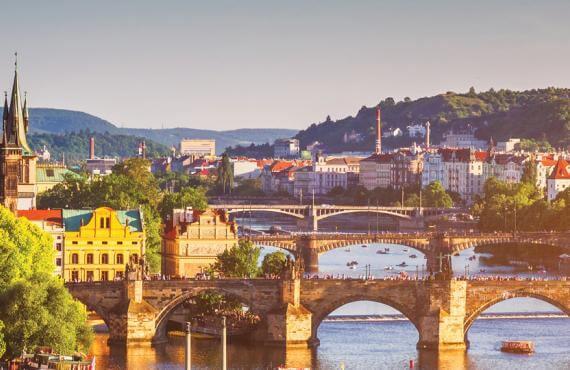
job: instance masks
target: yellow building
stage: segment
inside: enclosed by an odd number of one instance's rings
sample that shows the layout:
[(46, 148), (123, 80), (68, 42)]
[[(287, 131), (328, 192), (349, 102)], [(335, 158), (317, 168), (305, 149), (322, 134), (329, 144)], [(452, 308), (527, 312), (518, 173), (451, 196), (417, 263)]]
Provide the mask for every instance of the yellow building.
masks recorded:
[(124, 277), (125, 267), (131, 258), (136, 262), (144, 253), (145, 234), (143, 229), (142, 212), (137, 210), (116, 211), (107, 207), (101, 207), (94, 210), (63, 210), (63, 218), (65, 231), (64, 246), (64, 280), (69, 281), (105, 281)]
[(166, 275), (193, 277), (216, 261), (217, 255), (238, 244), (237, 226), (234, 222), (230, 222), (225, 212), (209, 209), (203, 212), (178, 209), (173, 211), (172, 217), (167, 224), (163, 234), (162, 257), (162, 272)]

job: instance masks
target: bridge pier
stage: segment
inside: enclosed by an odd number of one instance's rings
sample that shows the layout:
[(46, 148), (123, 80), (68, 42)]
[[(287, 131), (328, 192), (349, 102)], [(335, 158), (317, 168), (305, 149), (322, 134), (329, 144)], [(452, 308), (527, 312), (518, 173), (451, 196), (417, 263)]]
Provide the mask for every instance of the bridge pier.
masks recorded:
[(297, 250), (300, 251), (300, 254), (303, 259), (305, 272), (312, 274), (319, 273), (319, 262), (318, 241), (315, 236), (305, 236), (297, 240)]
[(429, 284), (425, 304), (426, 311), (420, 316), (417, 325), (420, 337), (417, 347), (418, 349), (439, 350), (463, 350), (467, 349), (464, 326), (466, 311), (467, 281), (461, 281), (447, 280), (445, 281), (440, 281)]

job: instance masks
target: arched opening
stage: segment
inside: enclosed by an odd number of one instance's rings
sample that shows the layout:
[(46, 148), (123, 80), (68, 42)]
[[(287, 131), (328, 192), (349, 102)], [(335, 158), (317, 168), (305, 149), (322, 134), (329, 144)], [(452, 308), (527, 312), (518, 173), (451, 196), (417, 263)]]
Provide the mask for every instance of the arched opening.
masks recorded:
[(361, 232), (368, 232), (375, 233), (385, 231), (393, 231), (399, 229), (399, 221), (407, 217), (401, 215), (382, 212), (378, 212), (365, 210), (359, 210), (357, 211), (348, 211), (332, 214), (323, 218), (318, 221), (319, 231), (324, 231)]
[(253, 210), (243, 209), (245, 210), (236, 211), (229, 214), (231, 221), (236, 221), (242, 233), (246, 235), (249, 233), (255, 234), (266, 233), (274, 233), (282, 230), (288, 232), (290, 232), (298, 230), (298, 223), (301, 217), (295, 215), (273, 211), (251, 209)]
[(208, 289), (197, 292), (183, 294), (170, 302), (159, 315), (156, 324), (155, 342), (165, 342), (169, 333), (176, 335), (185, 331), (186, 323), (190, 322), (192, 326), (191, 331), (195, 333), (197, 338), (210, 339), (220, 337), (222, 329), (222, 317), (226, 316), (227, 337), (234, 337), (245, 336), (255, 330), (262, 319), (259, 314), (251, 310), (249, 303), (241, 297), (221, 290)]
[(562, 360), (567, 361), (567, 354), (570, 347), (570, 308), (546, 297), (521, 294), (520, 297), (506, 299), (498, 298), (485, 304), (476, 311), (468, 320), (465, 327), (465, 337), (469, 344), (469, 355), (475, 358), (491, 356), (497, 360), (493, 367), (502, 368), (500, 362), (506, 359), (512, 358), (512, 354), (504, 354), (500, 352), (502, 341), (517, 340), (533, 341), (537, 355), (548, 357), (549, 362), (554, 360), (557, 356)]
[(472, 246), (466, 246), (461, 251), (454, 253), (453, 259), (454, 275), (458, 276), (471, 275), (469, 276), (502, 275), (517, 276), (525, 278), (539, 278), (554, 277), (560, 275), (563, 271), (561, 268), (560, 257), (565, 253), (565, 249), (557, 246), (537, 244), (529, 244), (507, 243), (493, 244), (492, 243)]
[(396, 244), (372, 243), (364, 241), (362, 243), (354, 244), (335, 248), (320, 254), (319, 259), (319, 270), (320, 274), (330, 275), (343, 277), (361, 277), (366, 276), (370, 278), (394, 278), (398, 277), (421, 278), (429, 275), (426, 255), (417, 249), (407, 246)]
[[(377, 301), (357, 300), (344, 304), (328, 313), (315, 324), (315, 328), (320, 344), (317, 350), (318, 368), (338, 368), (340, 363), (361, 368), (378, 368), (379, 358), (384, 368), (399, 368), (410, 359), (415, 359), (417, 355), (416, 345), (419, 339), (418, 331), (413, 323), (402, 312), (390, 305)], [(342, 347), (342, 351), (337, 350)]]

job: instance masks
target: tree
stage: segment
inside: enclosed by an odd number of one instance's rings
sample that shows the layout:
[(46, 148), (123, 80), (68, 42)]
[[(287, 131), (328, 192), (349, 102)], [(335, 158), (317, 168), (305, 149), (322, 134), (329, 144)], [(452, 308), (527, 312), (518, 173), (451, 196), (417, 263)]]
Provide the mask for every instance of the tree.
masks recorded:
[(287, 259), (286, 255), (281, 251), (277, 251), (266, 255), (263, 260), (261, 268), (263, 273), (265, 274), (277, 276), (280, 275), (285, 267)]
[(36, 274), (52, 274), (54, 267), (54, 258), (53, 241), (50, 235), (46, 234), (40, 229), (24, 218), (17, 218), (6, 208), (0, 205), (0, 292), (4, 291), (9, 285), (18, 280), (27, 279)]
[(536, 186), (537, 182), (537, 171), (536, 162), (533, 157), (531, 160), (527, 161), (524, 166), (523, 172), (521, 178), (521, 182), (526, 183), (528, 183)]
[(171, 215), (173, 209), (191, 207), (194, 209), (202, 211), (208, 207), (208, 203), (204, 188), (183, 187), (180, 192), (174, 193), (169, 193), (165, 194), (159, 207), (161, 217), (164, 220)]
[(54, 262), (53, 240), (50, 236), (24, 218), (18, 218), (5, 208), (0, 206), (0, 317), (2, 321), (0, 327), (0, 352), (6, 351), (4, 357), (11, 358), (20, 355), (23, 348), (31, 349), (39, 345), (47, 345), (65, 354), (78, 349), (87, 349), (91, 339), (91, 330), (86, 324), (86, 313), (79, 303), (75, 302), (60, 280), (53, 276)]
[(237, 246), (226, 250), (217, 256), (218, 260), (211, 266), (213, 270), (227, 277), (252, 278), (258, 275), (259, 270), (258, 265), (260, 253), (260, 248), (254, 245), (251, 241), (245, 240), (240, 240)]
[(437, 207), (448, 208), (453, 206), (453, 201), (450, 195), (446, 191), (441, 182), (435, 181), (426, 186), (422, 192), (423, 202), (422, 206), (431, 207)]
[(221, 164), (218, 169), (218, 183), (221, 188), (222, 193), (225, 194), (231, 193), (233, 186), (234, 178), (233, 169), (233, 165), (230, 160), (229, 156), (225, 152), (222, 156)]

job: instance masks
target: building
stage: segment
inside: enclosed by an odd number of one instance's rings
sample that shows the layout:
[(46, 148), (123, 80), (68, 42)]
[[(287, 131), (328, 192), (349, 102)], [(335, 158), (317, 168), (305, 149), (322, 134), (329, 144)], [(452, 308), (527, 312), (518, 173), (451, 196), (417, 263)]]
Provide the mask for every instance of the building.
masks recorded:
[(383, 131), (382, 136), (383, 138), (398, 137), (404, 136), (403, 135), (403, 131), (399, 128), (388, 128)]
[(203, 211), (188, 209), (175, 209), (170, 220), (168, 220), (163, 234), (162, 253), (162, 271), (164, 275), (193, 277), (198, 273), (202, 272), (217, 260), (217, 255), (238, 244), (237, 225), (233, 222), (229, 222), (226, 212), (209, 209)]
[(550, 202), (555, 199), (559, 192), (566, 190), (570, 185), (570, 174), (568, 170), (569, 163), (563, 159), (559, 159), (556, 164), (552, 172), (549, 176), (547, 180), (547, 197)]
[(63, 276), (66, 281), (105, 281), (124, 278), (126, 264), (130, 262), (138, 263), (145, 252), (145, 236), (142, 211), (138, 210), (132, 210), (116, 211), (107, 207), (101, 207), (94, 210), (62, 210), (65, 233), (64, 238), (64, 257)]
[(31, 209), (36, 208), (36, 167), (37, 157), (27, 142), (27, 135), (29, 124), (29, 117), (26, 98), (24, 98), (23, 104), (20, 96), (17, 67), (14, 74), (13, 86), (9, 105), (7, 94), (5, 96), (3, 115), (3, 133), (0, 145), (0, 203), (12, 211)]
[(312, 166), (306, 166), (296, 171), (295, 176), (293, 193), (295, 196), (308, 195), (312, 194), (313, 192), (317, 195), (326, 195), (335, 187), (346, 189), (350, 186), (354, 186), (358, 184), (358, 180), (360, 169), (360, 162), (362, 158), (356, 157), (325, 157), (318, 155), (316, 160)]
[(235, 158), (231, 159), (233, 169), (234, 179), (255, 179), (259, 177), (261, 173), (261, 169), (258, 165), (258, 161), (254, 159), (240, 158)]
[(67, 176), (79, 177), (79, 175), (72, 171), (66, 168), (64, 165), (55, 163), (38, 163), (36, 170), (36, 178), (37, 192), (38, 194), (51, 189), (56, 185), (63, 182)]
[(512, 138), (506, 141), (501, 141), (497, 143), (497, 151), (502, 152), (511, 152), (515, 151), (520, 144), (521, 140), (517, 138)]
[(275, 140), (274, 145), (274, 158), (297, 158), (300, 152), (299, 141), (298, 139), (291, 138), (289, 139), (279, 139)]
[(264, 166), (260, 176), (261, 182), (261, 189), (264, 193), (268, 194), (280, 192), (286, 192), (293, 195), (294, 189), (294, 183), (297, 173), (300, 169), (309, 165), (311, 161), (281, 160), (274, 160), (273, 162)]
[(537, 185), (539, 189), (546, 190), (547, 188), (547, 180), (556, 165), (557, 161), (553, 156), (549, 155), (545, 155), (538, 158), (536, 158), (537, 180)]
[(368, 190), (372, 190), (378, 187), (383, 188), (391, 187), (392, 163), (393, 154), (389, 153), (373, 153), (371, 156), (360, 161), (360, 165), (359, 184), (363, 186)]
[(117, 160), (114, 158), (96, 158), (92, 159), (86, 159), (86, 171), (92, 176), (104, 176), (112, 174), (113, 167), (117, 164)]
[(440, 145), (441, 147), (458, 148), (469, 148), (481, 150), (482, 149), (486, 149), (488, 145), (488, 141), (477, 139), (475, 136), (475, 131), (470, 124), (466, 128), (457, 128), (448, 132), (443, 134), (443, 140)]
[(410, 186), (419, 186), (421, 183), (421, 176), (423, 168), (423, 157), (422, 153), (419, 153), (415, 145), (411, 150), (402, 149), (392, 155), (390, 179), (390, 186), (394, 188), (400, 188)]
[(426, 134), (426, 127), (420, 124), (414, 124), (407, 126), (407, 128), (408, 136), (412, 138), (416, 137), (420, 138), (424, 138)]
[(47, 233), (50, 234), (53, 239), (53, 245), (55, 252), (55, 267), (54, 274), (57, 276), (63, 277), (64, 263), (64, 232), (62, 210), (21, 210), (17, 212), (19, 217), (24, 217)]
[(180, 151), (180, 155), (187, 155), (196, 157), (200, 157), (215, 156), (216, 154), (215, 139), (182, 139), (179, 146)]

